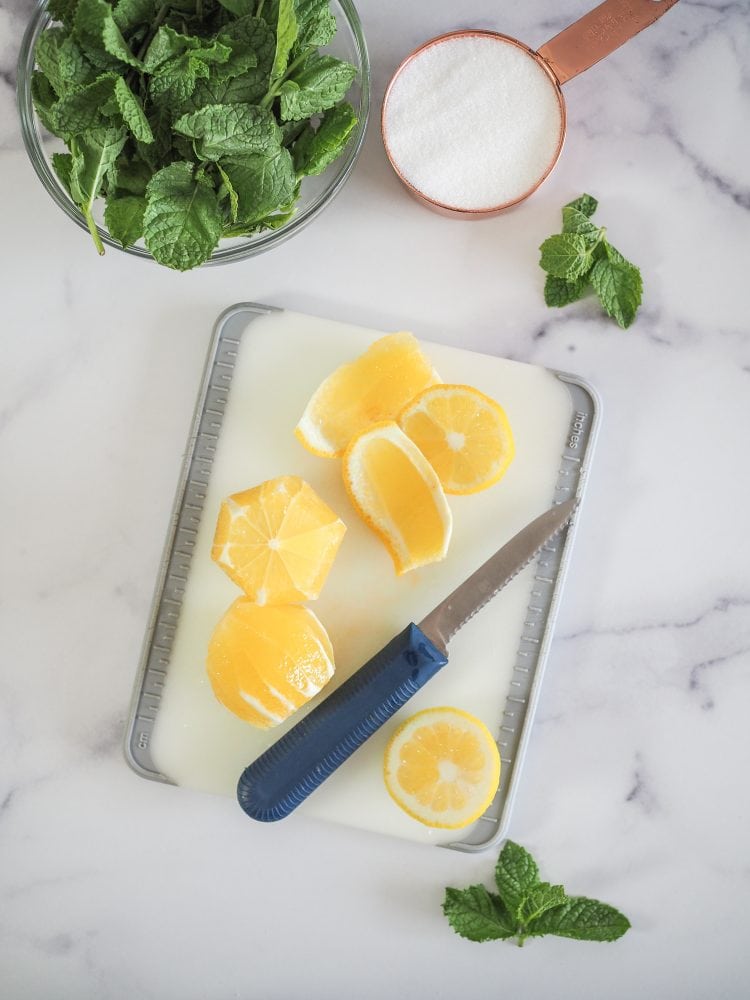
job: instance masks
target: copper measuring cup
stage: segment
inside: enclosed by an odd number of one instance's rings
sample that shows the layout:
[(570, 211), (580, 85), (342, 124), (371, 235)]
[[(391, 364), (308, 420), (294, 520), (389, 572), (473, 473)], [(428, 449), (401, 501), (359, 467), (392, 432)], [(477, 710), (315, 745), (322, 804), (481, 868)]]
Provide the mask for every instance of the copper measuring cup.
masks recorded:
[[(566, 132), (566, 107), (561, 87), (565, 83), (597, 63), (666, 13), (679, 0), (605, 0), (600, 5), (566, 28), (535, 51), (517, 39), (492, 31), (467, 29), (446, 33), (427, 41), (403, 60), (392, 77), (384, 96), (381, 118), (381, 131), (386, 154), (395, 172), (410, 193), (420, 202), (441, 214), (465, 219), (493, 217), (532, 195), (551, 172), (560, 156)], [(553, 84), (560, 109), (560, 129), (555, 150), (546, 168), (533, 185), (519, 196), (505, 203), (477, 209), (462, 208), (437, 201), (415, 187), (401, 172), (389, 146), (387, 122), (388, 102), (393, 88), (404, 68), (429, 48), (448, 40), (462, 37), (488, 38), (513, 45), (524, 52), (542, 68)]]

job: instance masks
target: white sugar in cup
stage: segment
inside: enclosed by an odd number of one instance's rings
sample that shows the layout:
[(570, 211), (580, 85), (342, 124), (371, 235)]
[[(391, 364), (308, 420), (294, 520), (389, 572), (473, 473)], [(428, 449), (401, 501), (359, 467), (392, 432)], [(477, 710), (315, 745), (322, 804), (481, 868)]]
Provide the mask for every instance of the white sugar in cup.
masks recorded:
[(385, 95), (382, 116), (383, 141), (390, 163), (407, 188), (423, 202), (447, 214), (468, 217), (492, 216), (529, 196), (550, 173), (562, 149), (565, 127), (565, 107), (559, 84), (537, 54), (516, 40), (494, 32), (462, 31), (435, 38), (410, 55), (395, 74)]

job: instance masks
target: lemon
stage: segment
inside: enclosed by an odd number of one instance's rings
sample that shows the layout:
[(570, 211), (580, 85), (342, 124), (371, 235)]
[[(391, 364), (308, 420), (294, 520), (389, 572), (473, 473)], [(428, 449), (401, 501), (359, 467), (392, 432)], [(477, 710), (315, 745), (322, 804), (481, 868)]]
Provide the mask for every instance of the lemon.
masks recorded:
[(452, 707), (437, 707), (418, 712), (401, 724), (388, 743), (384, 759), (384, 777), (387, 790), (397, 805), (415, 819), (430, 827), (456, 829), (463, 828), (476, 820), (486, 811), (498, 789), (501, 765), (498, 747), (486, 725), (480, 720), (466, 712)]
[(244, 596), (234, 601), (216, 627), (208, 646), (207, 671), (214, 694), (223, 705), (240, 718), (260, 728), (266, 729), (278, 725), (318, 693), (333, 676), (335, 667), (332, 645), (324, 627), (312, 611), (300, 605), (260, 606)]
[(362, 518), (381, 538), (392, 557), (398, 574), (443, 559), (447, 552), (452, 530), (452, 515), (437, 475), (415, 444), (404, 434), (395, 422), (385, 421), (371, 426), (351, 441), (343, 456), (342, 469), (345, 487), (354, 507)]
[(225, 498), (221, 506), (211, 552), (212, 558), (246, 594), (258, 604), (275, 604), (294, 603), (317, 598), (324, 584), (346, 530), (343, 523), (306, 481), (296, 476), (281, 476)]
[(497, 402), (471, 386), (442, 384), (427, 388), (408, 404), (399, 416), (398, 422), (408, 437), (412, 439), (436, 471), (447, 494), (471, 494), (487, 488), (498, 481), (506, 472), (514, 456), (514, 439), (506, 414)]
[(425, 387), (441, 381), (413, 335), (407, 331), (387, 335), (377, 340), (361, 355), (351, 362), (341, 366), (325, 379), (310, 399), (295, 430), (296, 436), (309, 451), (322, 457), (339, 457), (352, 438), (373, 423), (388, 419), (394, 419), (406, 404)]

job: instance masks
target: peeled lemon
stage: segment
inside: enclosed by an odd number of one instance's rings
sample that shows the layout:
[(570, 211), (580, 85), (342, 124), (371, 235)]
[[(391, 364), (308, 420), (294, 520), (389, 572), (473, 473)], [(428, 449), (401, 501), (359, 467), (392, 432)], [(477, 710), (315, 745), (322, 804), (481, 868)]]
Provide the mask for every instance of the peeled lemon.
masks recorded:
[(295, 476), (281, 476), (226, 498), (221, 505), (211, 553), (213, 559), (246, 594), (258, 604), (275, 604), (294, 603), (318, 598), (346, 530), (342, 521), (305, 480)]
[(224, 706), (240, 718), (260, 728), (266, 729), (280, 724), (318, 693), (333, 676), (335, 667), (332, 645), (324, 627), (312, 611), (299, 605), (260, 606), (244, 596), (234, 601), (218, 624), (210, 640), (207, 661), (208, 676), (215, 695)]

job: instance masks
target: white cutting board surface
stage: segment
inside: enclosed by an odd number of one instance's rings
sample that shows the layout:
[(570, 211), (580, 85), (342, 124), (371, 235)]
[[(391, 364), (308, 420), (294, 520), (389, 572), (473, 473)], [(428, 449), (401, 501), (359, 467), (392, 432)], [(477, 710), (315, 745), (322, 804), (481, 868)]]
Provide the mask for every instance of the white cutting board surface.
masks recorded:
[[(292, 431), (314, 389), (338, 365), (350, 360), (387, 331), (374, 331), (286, 311), (254, 318), (243, 334), (153, 735), (150, 749), (155, 766), (178, 785), (233, 796), (242, 769), (303, 716), (308, 707), (278, 728), (261, 732), (234, 716), (215, 700), (205, 672), (205, 654), (214, 626), (240, 591), (210, 559), (210, 548), (221, 499), (278, 475), (295, 474), (307, 479), (347, 525), (347, 532), (320, 599), (310, 604), (329, 632), (335, 652), (336, 676), (310, 708), (359, 667), (410, 621), (419, 622), (431, 609), (520, 528), (552, 505), (563, 450), (572, 415), (572, 403), (565, 385), (547, 369), (427, 342), (421, 344), (444, 381), (474, 385), (502, 404), (515, 436), (516, 457), (503, 480), (481, 494), (449, 498), (455, 520), (449, 554), (443, 562), (397, 577), (385, 547), (354, 513), (341, 481), (340, 461), (314, 457), (298, 443)], [(534, 567), (530, 566), (452, 639), (449, 664), (290, 817), (282, 822), (290, 823), (301, 813), (422, 842), (450, 843), (466, 832), (431, 830), (401, 812), (384, 789), (381, 760), (387, 739), (402, 719), (423, 708), (448, 704), (475, 714), (498, 735), (533, 583)]]

